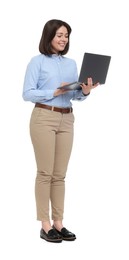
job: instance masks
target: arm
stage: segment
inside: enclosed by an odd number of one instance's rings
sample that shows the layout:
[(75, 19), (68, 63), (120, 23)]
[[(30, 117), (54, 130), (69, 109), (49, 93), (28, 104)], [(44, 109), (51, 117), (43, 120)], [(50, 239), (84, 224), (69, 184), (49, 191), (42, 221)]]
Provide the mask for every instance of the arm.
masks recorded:
[(38, 83), (39, 81), (41, 68), (40, 70), (40, 64), (39, 59), (32, 58), (32, 59), (28, 65), (26, 71), (25, 75), (23, 88), (23, 92), (22, 96), (25, 101), (40, 102), (47, 99), (47, 100), (52, 99), (54, 94), (54, 90), (48, 89), (41, 90), (39, 87)]

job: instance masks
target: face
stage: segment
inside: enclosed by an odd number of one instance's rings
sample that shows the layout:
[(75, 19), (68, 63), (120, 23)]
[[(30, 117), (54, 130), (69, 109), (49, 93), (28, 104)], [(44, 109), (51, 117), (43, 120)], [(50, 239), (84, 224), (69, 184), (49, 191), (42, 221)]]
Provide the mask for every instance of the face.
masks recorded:
[(51, 44), (53, 52), (54, 53), (58, 54), (60, 52), (64, 50), (66, 45), (68, 42), (68, 32), (66, 27), (65, 26), (61, 26), (56, 32), (56, 33), (52, 41), (51, 40)]

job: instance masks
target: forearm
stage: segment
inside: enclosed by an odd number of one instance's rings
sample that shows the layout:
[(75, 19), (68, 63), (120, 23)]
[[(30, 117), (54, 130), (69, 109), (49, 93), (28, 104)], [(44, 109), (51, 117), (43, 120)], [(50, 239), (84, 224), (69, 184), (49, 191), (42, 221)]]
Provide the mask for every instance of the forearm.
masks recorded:
[(50, 100), (54, 98), (54, 91), (52, 90), (39, 90), (32, 89), (24, 91), (23, 90), (23, 95), (22, 95), (24, 100), (26, 101), (30, 101), (35, 103), (38, 102), (42, 102), (48, 100)]

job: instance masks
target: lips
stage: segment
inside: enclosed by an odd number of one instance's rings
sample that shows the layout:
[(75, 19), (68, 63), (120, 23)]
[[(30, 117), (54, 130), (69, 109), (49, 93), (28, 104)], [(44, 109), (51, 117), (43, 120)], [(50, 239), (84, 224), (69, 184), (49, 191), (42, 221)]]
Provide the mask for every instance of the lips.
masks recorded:
[(59, 44), (60, 47), (65, 47), (65, 44)]

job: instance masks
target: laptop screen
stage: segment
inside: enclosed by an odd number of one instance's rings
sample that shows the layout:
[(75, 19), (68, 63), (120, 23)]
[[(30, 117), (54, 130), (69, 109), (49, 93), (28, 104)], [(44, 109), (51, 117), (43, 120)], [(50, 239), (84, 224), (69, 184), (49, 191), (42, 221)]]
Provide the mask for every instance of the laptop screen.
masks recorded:
[(101, 84), (105, 84), (106, 79), (108, 70), (109, 69), (110, 59), (111, 61), (111, 56), (104, 55), (91, 53), (84, 53), (82, 64), (79, 77), (79, 82), (86, 82), (87, 78), (91, 77), (93, 81), (94, 84), (98, 82)]

